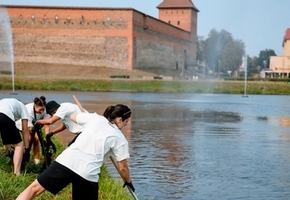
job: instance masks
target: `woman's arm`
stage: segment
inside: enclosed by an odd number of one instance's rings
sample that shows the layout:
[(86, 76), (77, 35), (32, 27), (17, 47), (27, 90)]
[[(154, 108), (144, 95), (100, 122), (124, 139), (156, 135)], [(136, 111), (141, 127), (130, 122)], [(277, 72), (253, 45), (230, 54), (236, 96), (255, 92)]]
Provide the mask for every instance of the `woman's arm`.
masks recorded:
[(57, 116), (53, 116), (53, 117), (45, 119), (37, 120), (36, 122), (37, 124), (48, 125), (54, 124), (56, 122), (61, 119), (61, 118)]
[(30, 134), (28, 126), (28, 119), (23, 119), (21, 120), (22, 122), (22, 132), (24, 144), (24, 147), (27, 148), (29, 147), (29, 136)]

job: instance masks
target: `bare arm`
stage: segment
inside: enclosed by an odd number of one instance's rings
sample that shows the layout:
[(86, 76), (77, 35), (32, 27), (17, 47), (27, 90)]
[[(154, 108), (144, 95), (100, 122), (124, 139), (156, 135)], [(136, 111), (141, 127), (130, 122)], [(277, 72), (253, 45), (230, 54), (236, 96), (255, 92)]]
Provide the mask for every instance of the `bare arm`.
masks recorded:
[(45, 134), (48, 134), (50, 130), (49, 125), (44, 125), (44, 130)]
[(53, 116), (53, 117), (45, 119), (37, 120), (36, 123), (39, 124), (45, 125), (49, 125), (53, 124), (59, 120), (60, 120), (60, 117), (56, 116)]
[(23, 119), (21, 120), (22, 122), (22, 132), (24, 144), (24, 147), (27, 148), (29, 147), (29, 136), (30, 134), (28, 126), (28, 119)]
[(118, 167), (123, 177), (125, 182), (130, 183), (131, 181), (130, 173), (129, 171), (129, 167), (126, 159), (125, 159), (121, 161), (117, 161)]
[(54, 134), (55, 134), (62, 131), (66, 129), (66, 127), (62, 122), (57, 128), (52, 131)]

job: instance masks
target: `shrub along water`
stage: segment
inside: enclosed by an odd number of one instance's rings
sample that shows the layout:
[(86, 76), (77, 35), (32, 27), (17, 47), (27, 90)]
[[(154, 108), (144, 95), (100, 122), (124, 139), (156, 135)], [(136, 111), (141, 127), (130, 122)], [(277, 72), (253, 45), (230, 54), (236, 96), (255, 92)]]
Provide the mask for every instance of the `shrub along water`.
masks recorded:
[[(155, 80), (109, 79), (95, 80), (79, 79), (75, 80), (67, 79), (68, 80), (61, 79), (17, 78), (15, 82), (15, 90), (44, 90), (67, 91), (113, 91), (136, 92), (166, 92), (189, 93), (207, 93), (230, 94), (244, 94), (244, 81), (221, 81), (203, 80), (195, 81), (165, 80)], [(281, 82), (265, 81), (247, 81), (247, 94), (290, 94), (290, 84), (286, 81)], [(0, 78), (0, 89), (5, 90), (13, 89), (9, 78)]]

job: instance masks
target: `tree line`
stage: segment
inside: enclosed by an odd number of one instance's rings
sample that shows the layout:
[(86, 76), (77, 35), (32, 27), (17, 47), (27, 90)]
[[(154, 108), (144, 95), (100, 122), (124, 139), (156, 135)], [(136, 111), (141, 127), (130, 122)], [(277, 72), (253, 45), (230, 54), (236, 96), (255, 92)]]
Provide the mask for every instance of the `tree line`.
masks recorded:
[[(225, 30), (217, 31), (216, 29), (212, 29), (206, 39), (202, 36), (198, 36), (197, 41), (197, 59), (198, 69), (203, 70), (199, 72), (207, 75), (211, 75), (216, 77), (221, 75), (228, 76), (233, 76), (234, 72), (238, 72), (243, 63), (245, 59), (245, 45), (242, 40), (238, 40), (233, 38), (232, 34)], [(259, 55), (251, 57), (247, 54), (247, 71), (248, 76), (259, 73), (264, 68), (269, 68), (270, 60), (270, 56), (276, 56), (275, 50), (270, 49), (266, 49), (260, 51)]]

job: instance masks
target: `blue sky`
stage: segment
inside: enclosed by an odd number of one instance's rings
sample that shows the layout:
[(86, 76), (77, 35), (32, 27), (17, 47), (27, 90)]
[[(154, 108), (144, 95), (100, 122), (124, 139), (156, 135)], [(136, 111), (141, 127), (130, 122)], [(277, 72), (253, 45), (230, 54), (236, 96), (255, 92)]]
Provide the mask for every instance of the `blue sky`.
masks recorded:
[[(231, 33), (234, 38), (245, 42), (247, 54), (251, 56), (257, 56), (261, 50), (269, 49), (273, 49), (277, 55), (282, 55), (282, 42), (286, 29), (290, 27), (290, 0), (191, 0), (200, 11), (198, 15), (198, 35), (201, 36), (207, 37), (211, 29), (215, 28), (219, 31), (223, 29)], [(37, 5), (60, 6), (71, 6), (94, 7), (129, 7), (157, 18), (158, 16), (158, 9), (155, 7), (160, 4), (163, 0), (149, 0), (145, 1), (137, 0), (83, 0), (61, 0), (63, 1), (55, 0), (26, 0), (25, 5)], [(23, 1), (17, 0), (1, 0), (1, 4), (6, 5), (24, 5)]]

